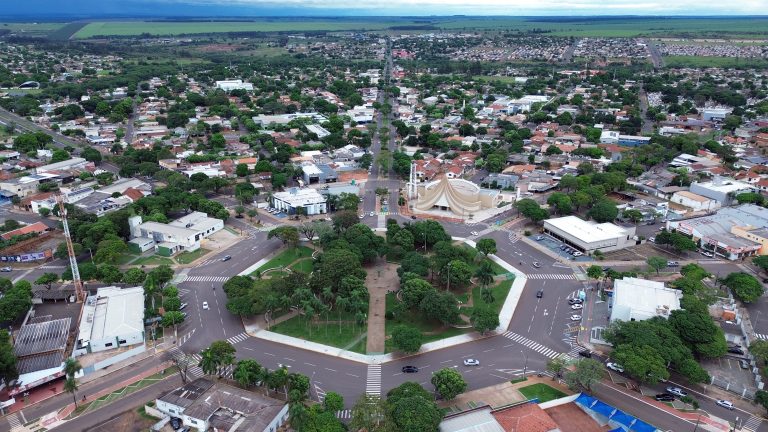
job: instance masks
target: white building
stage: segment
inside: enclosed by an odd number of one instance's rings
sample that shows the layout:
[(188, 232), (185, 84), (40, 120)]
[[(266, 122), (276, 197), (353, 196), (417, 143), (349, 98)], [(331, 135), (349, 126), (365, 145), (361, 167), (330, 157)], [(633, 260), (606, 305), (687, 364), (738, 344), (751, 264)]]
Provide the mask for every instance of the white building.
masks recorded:
[(46, 165), (35, 168), (34, 171), (35, 174), (40, 174), (47, 173), (64, 170), (68, 170), (81, 169), (86, 167), (89, 163), (86, 159), (82, 158), (75, 157), (70, 159)]
[(200, 241), (223, 229), (223, 220), (209, 217), (203, 212), (194, 212), (167, 224), (156, 222), (142, 222), (141, 216), (134, 216), (129, 218), (129, 224), (132, 239), (128, 246), (138, 253), (147, 249), (148, 240), (153, 240), (156, 252), (161, 255), (169, 256), (182, 251), (194, 251), (200, 248)]
[(623, 227), (610, 223), (598, 223), (583, 220), (575, 216), (566, 216), (564, 217), (548, 219), (544, 221), (544, 230), (554, 237), (585, 253), (593, 252), (598, 250), (604, 252), (622, 249), (636, 244), (634, 226)]
[(277, 209), (290, 215), (297, 214), (297, 208), (303, 208), (303, 214), (308, 215), (324, 214), (328, 212), (327, 202), (327, 198), (314, 189), (309, 188), (301, 189), (292, 187), (289, 191), (273, 193), (272, 198), (272, 206)]
[(617, 131), (606, 131), (604, 130), (601, 134), (600, 139), (600, 143), (607, 144), (618, 144), (619, 140), (620, 133)]
[(725, 117), (729, 115), (733, 110), (730, 108), (707, 108), (702, 110), (702, 120), (707, 121), (724, 121)]
[(721, 207), (720, 203), (713, 199), (687, 191), (679, 191), (672, 194), (671, 201), (673, 202), (689, 208), (695, 211), (705, 211), (714, 210)]
[(680, 308), (681, 291), (665, 287), (664, 283), (642, 279), (625, 277), (614, 282), (611, 313), (610, 321), (637, 321), (646, 320), (657, 316), (668, 318), (671, 312)]
[(311, 124), (306, 126), (308, 132), (313, 133), (317, 135), (318, 139), (321, 139), (326, 137), (330, 135), (331, 133), (320, 125)]
[(81, 354), (95, 352), (144, 343), (144, 291), (142, 287), (125, 288), (111, 287), (103, 287), (97, 289), (97, 294), (86, 299), (79, 328), (76, 350), (79, 350)]
[(261, 394), (248, 391), (219, 382), (215, 383), (205, 378), (199, 378), (156, 399), (156, 408), (169, 416), (180, 418), (184, 425), (200, 431), (257, 432), (276, 432), (288, 419), (288, 404)]
[(709, 182), (693, 182), (690, 187), (690, 192), (715, 200), (723, 206), (729, 205), (735, 202), (735, 197), (739, 194), (743, 193), (756, 192), (755, 186), (748, 183), (718, 176), (715, 176), (713, 180)]
[(254, 88), (252, 83), (243, 82), (240, 78), (235, 80), (228, 80), (216, 81), (215, 87), (224, 91), (239, 90), (253, 91)]

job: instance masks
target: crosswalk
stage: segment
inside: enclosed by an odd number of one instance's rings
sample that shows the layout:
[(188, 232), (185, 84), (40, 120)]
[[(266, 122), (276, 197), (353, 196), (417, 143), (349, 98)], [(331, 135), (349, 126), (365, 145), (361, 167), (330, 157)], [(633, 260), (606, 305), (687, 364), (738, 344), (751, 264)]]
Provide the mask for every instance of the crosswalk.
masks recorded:
[(240, 342), (247, 340), (250, 336), (246, 333), (244, 332), (229, 338), (226, 341), (233, 345)]
[(43, 269), (63, 269), (67, 268), (67, 266), (61, 265), (45, 265), (38, 268)]
[(759, 339), (764, 340), (768, 340), (768, 335), (764, 334), (755, 334), (755, 336)]
[(351, 419), (352, 414), (352, 410), (350, 409), (347, 409), (339, 411), (336, 413), (336, 417), (343, 420), (347, 419)]
[(375, 365), (368, 365), (367, 372), (366, 390), (366, 394), (373, 395), (381, 395), (381, 367), (380, 363)]
[(502, 335), (505, 337), (524, 346), (545, 356), (549, 358), (555, 358), (561, 355), (560, 353), (552, 349), (546, 347), (537, 342), (533, 341), (515, 333), (507, 331)]
[(192, 276), (187, 278), (184, 282), (225, 282), (231, 278), (230, 276)]
[(746, 431), (753, 432), (757, 431), (763, 421), (762, 418), (758, 417), (754, 415), (751, 415), (744, 424), (741, 430)]
[(514, 244), (515, 243), (519, 241), (521, 237), (519, 233), (515, 233), (509, 230), (508, 235), (509, 242)]
[(534, 273), (532, 274), (526, 274), (526, 278), (530, 279), (547, 280), (576, 280), (575, 276), (572, 274), (538, 274)]
[(13, 413), (9, 414), (5, 417), (8, 422), (10, 426), (12, 431), (23, 426), (18, 416), (18, 415), (17, 411)]
[(197, 328), (193, 328), (192, 331), (189, 332), (185, 334), (180, 337), (179, 338), (177, 346), (181, 346), (191, 339), (192, 335), (195, 333), (196, 329)]

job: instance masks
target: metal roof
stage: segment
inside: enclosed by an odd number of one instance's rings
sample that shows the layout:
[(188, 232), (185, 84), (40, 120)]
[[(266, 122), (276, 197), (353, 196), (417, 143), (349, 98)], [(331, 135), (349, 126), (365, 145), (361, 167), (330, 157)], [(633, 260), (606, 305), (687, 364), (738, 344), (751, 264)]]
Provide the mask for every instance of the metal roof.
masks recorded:
[(66, 347), (71, 318), (63, 318), (55, 320), (39, 323), (25, 325), (20, 328), (15, 339), (14, 350), (17, 357), (21, 357), (50, 352), (60, 350), (64, 350)]

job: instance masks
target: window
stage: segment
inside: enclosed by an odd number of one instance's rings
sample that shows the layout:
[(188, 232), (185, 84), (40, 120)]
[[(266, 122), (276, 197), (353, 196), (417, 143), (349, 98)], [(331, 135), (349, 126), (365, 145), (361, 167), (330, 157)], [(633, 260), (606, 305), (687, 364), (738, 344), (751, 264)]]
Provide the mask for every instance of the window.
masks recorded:
[(127, 344), (127, 341), (125, 340), (119, 340), (118, 343), (121, 344)]
[(107, 343), (106, 342), (105, 347), (112, 347), (113, 345), (113, 343), (109, 342), (111, 343)]

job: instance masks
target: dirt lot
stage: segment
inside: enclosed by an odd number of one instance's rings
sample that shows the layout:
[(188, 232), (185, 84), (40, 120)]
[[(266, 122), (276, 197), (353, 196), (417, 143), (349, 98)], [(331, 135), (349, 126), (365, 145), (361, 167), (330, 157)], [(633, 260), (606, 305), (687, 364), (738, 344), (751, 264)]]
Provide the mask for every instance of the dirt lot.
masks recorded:
[(606, 261), (643, 261), (652, 256), (659, 256), (671, 260), (678, 260), (685, 259), (685, 257), (677, 254), (673, 251), (667, 249), (656, 245), (650, 242), (646, 242), (639, 245), (626, 248), (622, 250), (610, 252), (604, 254)]
[(143, 432), (148, 430), (157, 420), (151, 420), (142, 416), (135, 410), (131, 410), (123, 413), (117, 417), (98, 426), (87, 430), (87, 432), (95, 432), (108, 430), (114, 432)]

